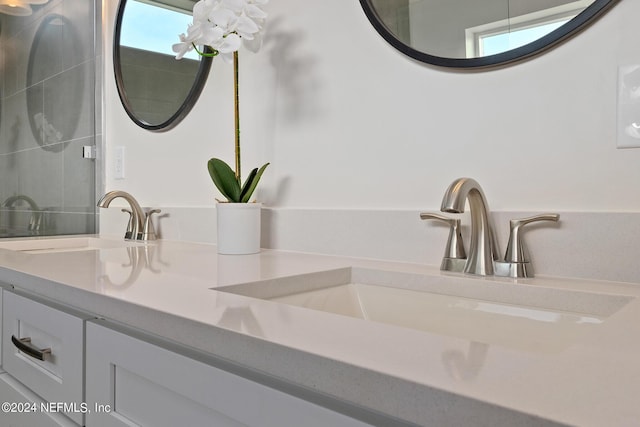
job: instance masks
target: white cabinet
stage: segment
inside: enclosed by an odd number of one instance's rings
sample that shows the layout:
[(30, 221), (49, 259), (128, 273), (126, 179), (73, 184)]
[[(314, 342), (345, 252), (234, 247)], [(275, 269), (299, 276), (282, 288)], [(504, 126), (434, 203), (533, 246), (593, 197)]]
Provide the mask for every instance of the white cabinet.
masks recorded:
[(360, 421), (299, 398), (223, 370), (206, 363), (169, 350), (159, 345), (104, 326), (106, 322), (87, 322), (86, 341), (86, 400), (90, 410), (86, 417), (87, 427), (118, 426), (135, 426), (172, 427), (181, 425), (198, 426), (237, 426), (282, 427), (286, 426), (325, 427), (360, 427), (368, 425)]
[(3, 290), (1, 286), (0, 288), (0, 373), (1, 375), (4, 371), (2, 365), (2, 306)]
[(55, 405), (49, 408), (38, 406), (39, 411), (58, 415), (63, 413), (78, 424), (83, 424), (84, 409), (82, 405), (84, 401), (84, 334), (85, 316), (4, 290), (2, 305), (2, 355), (3, 367), (6, 373), (37, 395), (44, 401)]
[(30, 390), (7, 373), (0, 374), (0, 402), (10, 404), (0, 412), (0, 425), (14, 427), (77, 427), (77, 425), (68, 418), (60, 413), (48, 410), (50, 406)]

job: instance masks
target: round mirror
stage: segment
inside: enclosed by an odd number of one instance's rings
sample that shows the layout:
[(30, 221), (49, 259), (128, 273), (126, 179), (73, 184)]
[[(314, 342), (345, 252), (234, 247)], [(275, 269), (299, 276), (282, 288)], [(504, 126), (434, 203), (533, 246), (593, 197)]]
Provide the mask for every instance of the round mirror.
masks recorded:
[(56, 152), (62, 151), (75, 136), (83, 106), (83, 97), (85, 81), (85, 67), (73, 67), (66, 69), (71, 64), (79, 64), (82, 51), (82, 45), (74, 26), (66, 17), (56, 14), (50, 14), (45, 17), (37, 29), (29, 54), (27, 70), (27, 104), (28, 118), (34, 138), (44, 150)]
[(439, 66), (461, 68), (474, 68), (500, 65), (520, 60), (542, 52), (577, 32), (619, 0), (397, 0), (359, 0), (367, 17), (383, 38), (403, 53), (417, 60)]
[(117, 15), (113, 50), (116, 84), (121, 101), (128, 115), (138, 125), (150, 131), (164, 131), (176, 126), (189, 112), (199, 97), (211, 67), (211, 58), (201, 58), (196, 52), (178, 61), (172, 51), (172, 45), (178, 41), (178, 35), (185, 32), (192, 19), (192, 9), (196, 0), (121, 0)]

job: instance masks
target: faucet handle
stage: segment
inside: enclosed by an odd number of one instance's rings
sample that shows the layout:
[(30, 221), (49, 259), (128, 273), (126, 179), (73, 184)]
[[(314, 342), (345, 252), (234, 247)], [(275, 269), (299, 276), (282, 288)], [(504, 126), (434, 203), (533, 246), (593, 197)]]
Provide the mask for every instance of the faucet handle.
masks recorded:
[(145, 218), (142, 235), (142, 240), (146, 241), (155, 240), (157, 238), (151, 218), (152, 214), (156, 213), (160, 213), (162, 211), (159, 209), (152, 209), (145, 214)]
[(504, 261), (508, 263), (524, 263), (529, 262), (529, 255), (521, 235), (521, 228), (525, 225), (535, 222), (544, 221), (552, 221), (557, 222), (559, 219), (559, 214), (542, 214), (519, 219), (510, 220), (510, 233)]
[(122, 207), (121, 211), (129, 214), (129, 218), (125, 234), (124, 239), (129, 240), (136, 237), (132, 237), (133, 233), (133, 223), (132, 219), (133, 219), (132, 211), (128, 209)]
[(32, 234), (36, 234), (34, 235), (40, 234), (41, 229), (42, 217), (42, 212), (40, 211), (32, 211), (31, 214), (28, 226), (28, 231)]
[(419, 217), (423, 220), (435, 220), (443, 222), (449, 225), (450, 229), (444, 256), (441, 265), (441, 270), (451, 271), (455, 271), (459, 272), (463, 270), (467, 256), (464, 247), (461, 231), (461, 220), (458, 218), (453, 218), (434, 213), (421, 213)]

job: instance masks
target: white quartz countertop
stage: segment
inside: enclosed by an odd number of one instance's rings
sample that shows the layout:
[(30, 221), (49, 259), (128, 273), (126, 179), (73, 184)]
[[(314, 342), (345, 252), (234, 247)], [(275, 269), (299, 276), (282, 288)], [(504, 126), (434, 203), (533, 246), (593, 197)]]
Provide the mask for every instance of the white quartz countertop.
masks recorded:
[[(533, 346), (518, 347), (490, 344), (323, 312), (217, 291), (219, 287), (349, 267), (357, 267), (440, 276), (444, 274), (432, 266), (266, 250), (252, 256), (219, 256), (214, 245), (159, 240), (139, 249), (118, 247), (95, 250), (34, 254), (0, 249), (0, 280), (17, 288), (135, 327), (258, 371), (393, 417), (420, 425), (529, 425), (628, 426), (640, 425), (640, 298), (640, 285), (543, 277), (525, 280), (502, 279), (500, 284), (510, 287), (546, 287), (634, 297), (628, 304), (588, 331), (558, 345), (534, 344), (543, 337), (530, 336)], [(485, 279), (475, 279), (481, 287)]]

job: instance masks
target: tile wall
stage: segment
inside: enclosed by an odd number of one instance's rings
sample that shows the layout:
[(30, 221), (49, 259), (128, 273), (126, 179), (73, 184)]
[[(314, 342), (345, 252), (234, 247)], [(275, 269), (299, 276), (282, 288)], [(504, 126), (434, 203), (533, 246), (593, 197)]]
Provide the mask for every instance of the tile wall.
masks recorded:
[(95, 46), (96, 13), (100, 12), (93, 1), (81, 0), (51, 0), (46, 5), (33, 6), (34, 14), (26, 17), (0, 15), (0, 65), (2, 69), (0, 86), (0, 237), (12, 236), (93, 233), (96, 229), (95, 193), (96, 183), (95, 160), (82, 158), (82, 146), (95, 146), (100, 137), (99, 110), (96, 87), (96, 61), (100, 58)]

